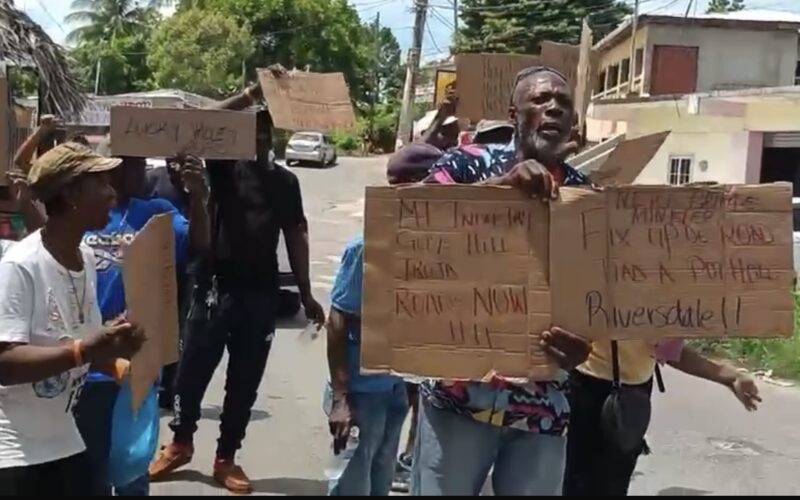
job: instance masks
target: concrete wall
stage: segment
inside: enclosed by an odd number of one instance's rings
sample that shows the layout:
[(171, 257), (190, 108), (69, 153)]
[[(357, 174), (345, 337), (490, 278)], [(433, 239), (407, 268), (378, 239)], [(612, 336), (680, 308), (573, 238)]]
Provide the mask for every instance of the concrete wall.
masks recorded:
[[(631, 104), (610, 104), (594, 107), (587, 123), (588, 130), (598, 132), (626, 128), (628, 140), (667, 130), (673, 132), (637, 178), (636, 183), (662, 184), (668, 181), (669, 161), (670, 156), (693, 156), (692, 181), (711, 181), (735, 183), (758, 183), (760, 178), (764, 132), (800, 131), (800, 94), (789, 96), (753, 97), (724, 100), (719, 98), (702, 98), (693, 106), (690, 98), (668, 101)], [(702, 161), (708, 162), (706, 171), (699, 168)], [(595, 141), (604, 138), (588, 136), (589, 140)], [(693, 114), (692, 107), (700, 114)]]
[(654, 45), (671, 45), (699, 47), (697, 92), (753, 87), (785, 86), (794, 85), (795, 72), (798, 59), (798, 34), (792, 31), (760, 31), (684, 26), (650, 25), (648, 30), (647, 43), (647, 53), (652, 54)]

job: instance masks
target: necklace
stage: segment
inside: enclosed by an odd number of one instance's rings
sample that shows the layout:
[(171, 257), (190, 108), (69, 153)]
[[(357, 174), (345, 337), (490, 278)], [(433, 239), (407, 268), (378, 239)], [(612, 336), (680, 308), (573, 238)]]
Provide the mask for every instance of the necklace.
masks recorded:
[(84, 268), (83, 277), (83, 281), (82, 292), (80, 300), (78, 298), (78, 294), (76, 284), (71, 272), (67, 269), (67, 275), (70, 281), (72, 294), (79, 309), (79, 321), (82, 326), (85, 322), (85, 318), (84, 309), (86, 294), (86, 272)]
[[(85, 315), (84, 310), (86, 294), (86, 270), (84, 264), (83, 269), (83, 285), (81, 297), (79, 300), (77, 287), (71, 271), (66, 268), (64, 269), (70, 282), (71, 291), (79, 310), (78, 318), (81, 325), (85, 324)], [(45, 243), (47, 234), (46, 230), (42, 229), (42, 244), (46, 247), (50, 246)], [(76, 249), (78, 260), (83, 264), (83, 257), (79, 249)], [(52, 250), (49, 250), (53, 256)]]

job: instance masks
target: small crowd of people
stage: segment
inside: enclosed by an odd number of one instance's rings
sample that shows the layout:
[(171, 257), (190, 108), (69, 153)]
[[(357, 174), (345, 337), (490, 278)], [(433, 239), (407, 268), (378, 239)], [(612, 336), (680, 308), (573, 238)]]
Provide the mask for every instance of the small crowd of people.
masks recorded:
[[(228, 354), (224, 402), (213, 469), (215, 481), (233, 493), (250, 494), (253, 485), (234, 457), (241, 448), (274, 337), (279, 294), (277, 247), (282, 232), (305, 313), (319, 328), (326, 324), (329, 372), (324, 401), (334, 454), (347, 453), (343, 471), (330, 479), (330, 496), (388, 495), (394, 484), (409, 482), (412, 495), (478, 495), (490, 477), (496, 495), (626, 495), (638, 457), (649, 450), (644, 438), (650, 419), (650, 397), (662, 361), (689, 374), (727, 386), (749, 411), (761, 401), (754, 380), (730, 367), (703, 357), (679, 341), (592, 342), (556, 326), (541, 335), (543, 349), (563, 369), (557, 380), (517, 384), (497, 376), (489, 381), (405, 380), (391, 375), (364, 375), (359, 370), (364, 236), (356, 235), (344, 250), (334, 284), (329, 316), (313, 296), (309, 274), (309, 237), (299, 181), (293, 173), (274, 161), (271, 118), (266, 103), (257, 114), (257, 159), (250, 161), (204, 160), (186, 155), (168, 159), (166, 168), (147, 170), (144, 157), (113, 157), (108, 140), (95, 153), (80, 136), (58, 145), (48, 144), (57, 121), (47, 116), (16, 154), (12, 193), (31, 233), (22, 242), (1, 246), (0, 275), (0, 495), (148, 496), (151, 481), (161, 481), (194, 460), (194, 439), (205, 393), (225, 350)], [(387, 183), (481, 184), (510, 186), (538, 199), (554, 199), (560, 186), (591, 185), (588, 179), (565, 161), (576, 148), (573, 99), (565, 77), (551, 68), (535, 67), (520, 72), (514, 85), (507, 122), (482, 122), (469, 143), (460, 145), (455, 92), (450, 93), (418, 140), (395, 153), (387, 163)], [(127, 474), (117, 474), (116, 429), (125, 423), (118, 406), (129, 386), (129, 361), (141, 348), (149, 333), (128, 320), (122, 269), (125, 246), (154, 216), (171, 213), (179, 287), (180, 363), (165, 368), (147, 398), (172, 411), (171, 434), (164, 445), (128, 462)], [(220, 109), (243, 110), (262, 103), (261, 87), (255, 85), (219, 104)], [(410, 412), (413, 425), (400, 454), (403, 426)], [(158, 431), (157, 412), (149, 425)]]

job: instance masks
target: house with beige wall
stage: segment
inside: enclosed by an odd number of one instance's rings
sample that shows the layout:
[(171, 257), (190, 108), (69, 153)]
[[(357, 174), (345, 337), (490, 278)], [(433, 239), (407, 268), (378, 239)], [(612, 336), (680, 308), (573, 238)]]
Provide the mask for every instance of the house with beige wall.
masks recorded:
[(763, 13), (754, 20), (747, 17), (751, 12), (746, 11), (730, 14), (696, 17), (641, 15), (639, 19), (635, 37), (633, 84), (630, 83), (630, 74), (633, 22), (628, 20), (593, 47), (599, 59), (596, 65), (593, 99), (623, 98), (632, 94), (649, 96), (683, 94), (724, 90), (795, 85), (800, 77), (798, 70), (798, 32), (800, 28), (800, 16), (778, 12), (771, 20)]
[[(661, 144), (630, 182), (652, 184), (682, 184), (688, 182), (758, 183), (784, 180), (794, 182), (796, 196), (800, 196), (800, 87), (796, 86), (798, 75), (798, 37), (800, 17), (778, 20), (748, 20), (744, 11), (733, 18), (689, 18), (666, 16), (642, 16), (636, 38), (637, 64), (632, 87), (623, 75), (629, 63), (631, 47), (631, 23), (625, 24), (596, 45), (600, 64), (596, 67), (597, 85), (587, 117), (587, 140), (601, 142), (623, 135), (629, 141), (668, 132)], [(616, 79), (609, 77), (616, 70)]]

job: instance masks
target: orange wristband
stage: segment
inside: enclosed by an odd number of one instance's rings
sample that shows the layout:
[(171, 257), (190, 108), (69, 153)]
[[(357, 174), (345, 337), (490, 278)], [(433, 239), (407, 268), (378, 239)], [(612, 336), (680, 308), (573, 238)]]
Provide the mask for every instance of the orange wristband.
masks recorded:
[(76, 368), (84, 365), (83, 357), (81, 351), (82, 340), (78, 339), (71, 344), (71, 349)]

